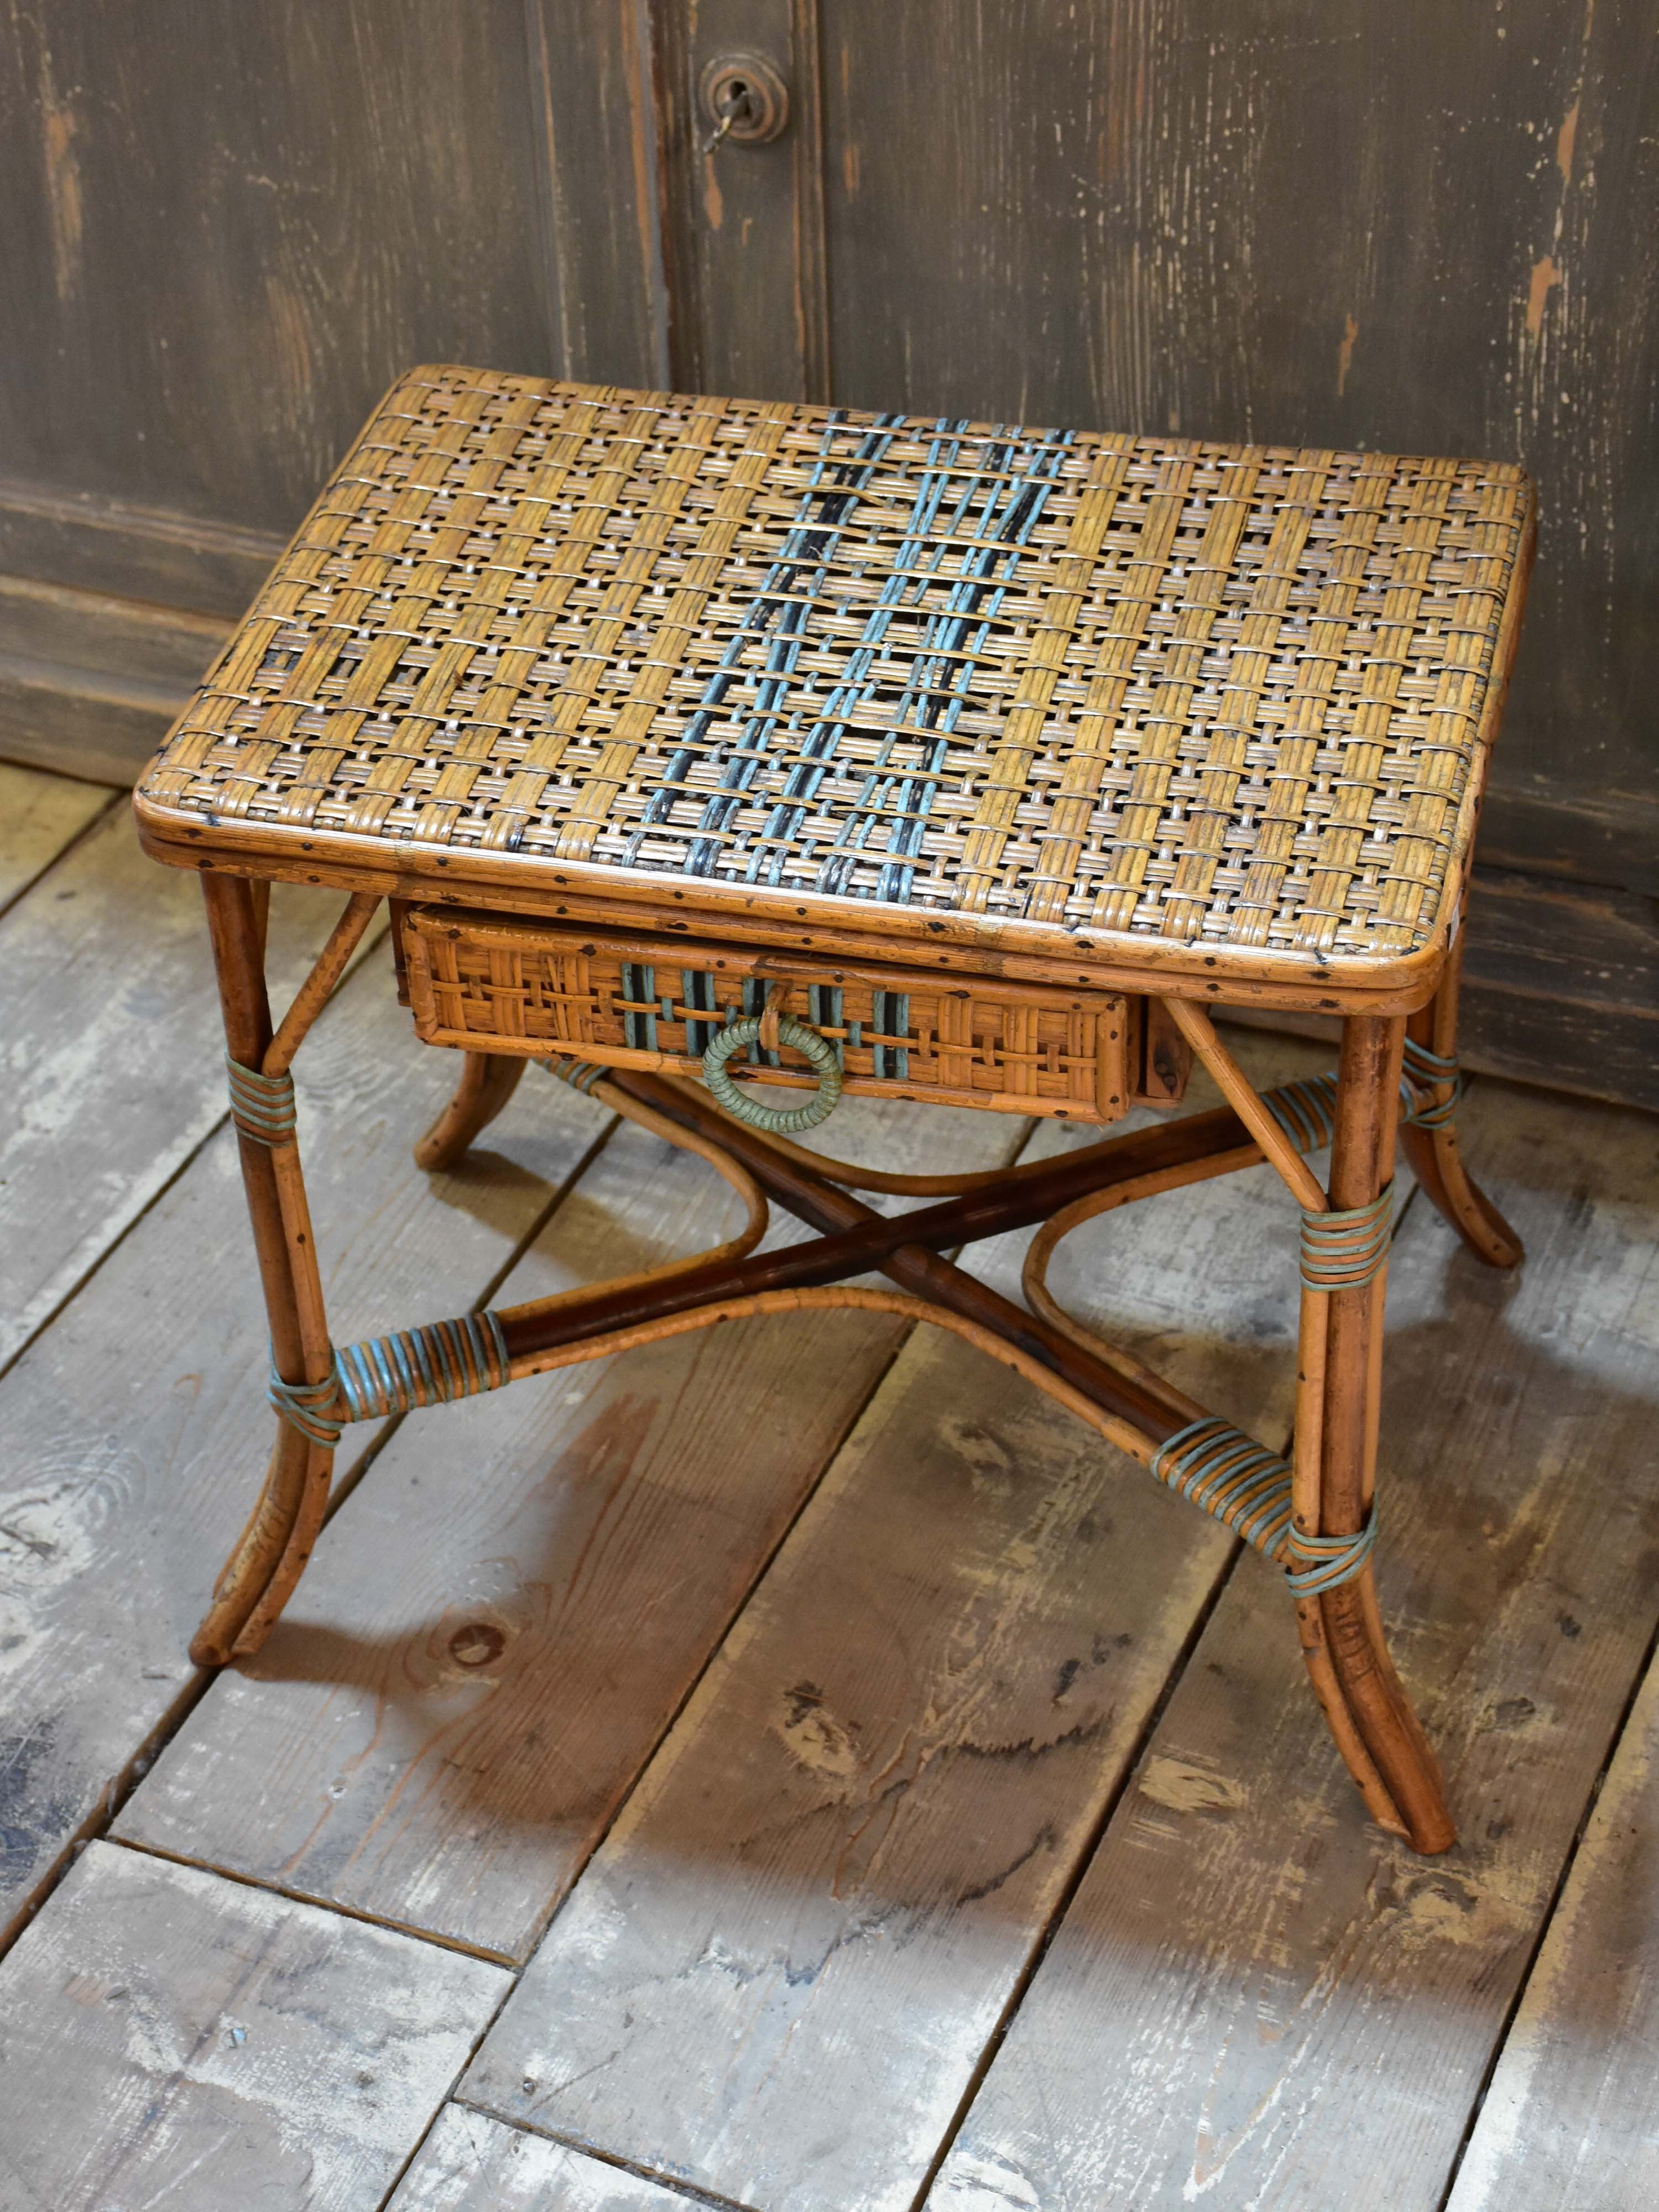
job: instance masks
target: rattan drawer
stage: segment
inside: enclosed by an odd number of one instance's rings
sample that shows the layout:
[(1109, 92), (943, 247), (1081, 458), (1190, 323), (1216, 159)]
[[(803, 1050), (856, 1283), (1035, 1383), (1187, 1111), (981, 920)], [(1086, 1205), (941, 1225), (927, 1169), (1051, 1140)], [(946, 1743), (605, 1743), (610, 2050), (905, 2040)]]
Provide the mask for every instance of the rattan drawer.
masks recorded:
[[(967, 981), (915, 969), (855, 965), (729, 944), (596, 933), (564, 926), (411, 906), (401, 918), (403, 961), (416, 1030), (425, 1042), (476, 1051), (541, 1057), (563, 1054), (592, 1062), (696, 1073), (706, 1048), (726, 1021), (763, 1010), (775, 985), (787, 986), (779, 1010), (806, 1023), (836, 1044), (847, 1091), (1105, 1122), (1127, 1110), (1139, 1046), (1139, 1003), (1119, 994), (1065, 992), (991, 980)], [(730, 1071), (740, 1079), (812, 1086), (812, 1073), (757, 1047)]]

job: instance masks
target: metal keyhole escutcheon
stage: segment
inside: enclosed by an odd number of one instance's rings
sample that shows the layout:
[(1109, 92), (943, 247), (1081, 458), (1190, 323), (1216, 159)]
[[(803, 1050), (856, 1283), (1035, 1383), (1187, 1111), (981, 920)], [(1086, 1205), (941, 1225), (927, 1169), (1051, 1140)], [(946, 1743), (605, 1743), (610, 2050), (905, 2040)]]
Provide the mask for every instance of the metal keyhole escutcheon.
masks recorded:
[(759, 146), (775, 141), (787, 129), (789, 118), (788, 88), (775, 64), (760, 56), (744, 53), (719, 56), (705, 64), (699, 79), (699, 106), (707, 131), (699, 142), (698, 153), (707, 155), (728, 141), (734, 145)]

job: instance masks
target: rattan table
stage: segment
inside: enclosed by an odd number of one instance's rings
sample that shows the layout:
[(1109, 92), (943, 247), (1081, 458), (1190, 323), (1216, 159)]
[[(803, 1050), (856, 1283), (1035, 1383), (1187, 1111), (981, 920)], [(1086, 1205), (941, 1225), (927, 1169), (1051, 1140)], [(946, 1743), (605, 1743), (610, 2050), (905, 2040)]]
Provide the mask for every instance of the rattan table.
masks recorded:
[[(154, 856), (202, 871), (228, 1036), (230, 1091), (270, 1326), (276, 1442), (264, 1488), (192, 1649), (208, 1664), (256, 1650), (295, 1584), (319, 1529), (342, 1427), (746, 1314), (866, 1305), (955, 1330), (1026, 1376), (1284, 1568), (1314, 1688), (1374, 1818), (1429, 1851), (1454, 1839), (1437, 1765), (1387, 1654), (1370, 1568), (1383, 1298), (1396, 1128), (1425, 1191), (1483, 1261), (1514, 1266), (1519, 1244), (1462, 1167), (1454, 1129), (1458, 935), (1479, 799), (1518, 630), (1534, 530), (1530, 484), (1513, 466), (1034, 429), (607, 389), (441, 367), (405, 376), (370, 420), (141, 781), (136, 812)], [(432, 1169), (455, 1162), (534, 1060), (709, 1162), (747, 1201), (747, 1227), (720, 1249), (592, 1290), (336, 1347), (325, 1314), (296, 1137), (291, 1060), (384, 897), (416, 1035), (465, 1054), (454, 1100), (416, 1154)], [(1284, 1460), (1068, 1317), (1045, 1283), (1058, 1239), (1103, 1209), (1267, 1159), (1301, 1209), (1300, 1345), (1294, 1447)], [(1109, 1124), (1138, 1102), (1175, 1105), (1196, 1053), (1228, 1102), (1002, 1172), (906, 1179), (855, 1170), (791, 1142), (848, 1091)], [(1340, 1015), (1336, 1072), (1259, 1095), (1211, 1024), (1216, 1005)], [(278, 1025), (264, 981), (264, 895), (273, 878), (349, 894), (333, 936)], [(1021, 1309), (940, 1255), (965, 1243), (1034, 1224)], [(757, 1253), (771, 1200), (819, 1232), (811, 1241)], [(853, 1195), (896, 1189), (927, 1202), (890, 1218)], [(1307, 1161), (1329, 1145), (1328, 1188)]]

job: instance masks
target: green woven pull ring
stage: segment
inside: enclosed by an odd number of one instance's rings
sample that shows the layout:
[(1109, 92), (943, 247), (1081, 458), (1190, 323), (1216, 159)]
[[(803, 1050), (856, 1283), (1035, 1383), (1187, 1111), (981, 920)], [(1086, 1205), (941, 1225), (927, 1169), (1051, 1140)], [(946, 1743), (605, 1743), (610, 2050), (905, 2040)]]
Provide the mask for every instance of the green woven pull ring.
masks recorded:
[(749, 1097), (726, 1071), (726, 1062), (757, 1040), (762, 1025), (759, 1016), (739, 1018), (721, 1030), (709, 1044), (702, 1058), (703, 1076), (708, 1089), (721, 1107), (738, 1120), (765, 1133), (789, 1136), (822, 1123), (833, 1110), (842, 1095), (842, 1076), (834, 1046), (820, 1034), (793, 1017), (781, 1017), (778, 1024), (779, 1041), (806, 1057), (819, 1078), (819, 1091), (802, 1105), (793, 1109), (771, 1108)]

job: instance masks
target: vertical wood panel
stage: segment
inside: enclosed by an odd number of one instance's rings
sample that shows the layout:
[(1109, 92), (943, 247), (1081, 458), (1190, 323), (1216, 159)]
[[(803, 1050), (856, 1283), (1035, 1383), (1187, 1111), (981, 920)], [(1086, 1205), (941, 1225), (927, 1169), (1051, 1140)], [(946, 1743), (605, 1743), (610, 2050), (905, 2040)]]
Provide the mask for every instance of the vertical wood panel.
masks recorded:
[(15, 0), (0, 21), (0, 295), (27, 307), (9, 320), (0, 387), (0, 447), (9, 474), (286, 532), (386, 384), (419, 359), (481, 360), (532, 372), (552, 366), (522, 0), (471, 0), (464, 8), (398, 0), (266, 0), (258, 7), (200, 8), (191, 0)]
[(1601, 875), (1626, 882), (1659, 829), (1659, 754), (1647, 705), (1659, 683), (1659, 623), (1651, 619), (1659, 553), (1659, 60), (1648, 14), (1627, 0), (1518, 0), (1494, 11), (1381, 0), (1334, 13), (1315, 0), (1243, 9), (1223, 0), (1133, 0), (1105, 10), (1032, 0), (1003, 8), (825, 0), (826, 192), (836, 395), (848, 403), (1301, 443), (1474, 453), (1522, 460), (1541, 478), (1544, 536), (1531, 612), (1488, 815), (1487, 850), (1571, 868), (1592, 824), (1563, 826), (1559, 801), (1590, 802)]
[(652, 32), (647, 0), (527, 0), (532, 96), (537, 106), (551, 261), (556, 374), (581, 380), (657, 389), (668, 384), (668, 298), (664, 265)]
[[(296, 0), (203, 10), (185, 0), (9, 0), (0, 19), (0, 297), (16, 303), (0, 367), (0, 565), (29, 577), (233, 614), (377, 392), (410, 361), (451, 357), (608, 380), (1142, 429), (1521, 459), (1540, 477), (1544, 532), (1532, 608), (1482, 827), (1482, 860), (1652, 896), (1659, 836), (1659, 43), (1636, 0), (1516, 0), (1471, 11), (1417, 0), (1279, 1), (758, 0)], [(12, 749), (114, 771), (149, 726), (133, 699), (54, 660), (15, 689)], [(737, 47), (770, 54), (792, 85), (793, 124), (773, 147), (696, 155), (695, 81), (706, 58)], [(1564, 1003), (1605, 981), (1586, 955)]]
[(824, 206), (824, 164), (821, 0), (792, 0), (793, 98), (794, 116), (790, 141), (794, 169), (794, 251), (798, 328), (802, 370), (802, 397), (824, 404), (832, 398), (828, 246)]
[[(662, 140), (676, 294), (674, 374), (677, 384), (744, 397), (799, 398), (827, 395), (828, 338), (820, 176), (817, 0), (658, 0), (655, 19), (662, 50)], [(765, 147), (727, 143), (708, 156), (696, 149), (708, 128), (696, 101), (697, 80), (709, 59), (743, 52), (771, 60), (790, 88), (790, 121), (785, 135)]]

